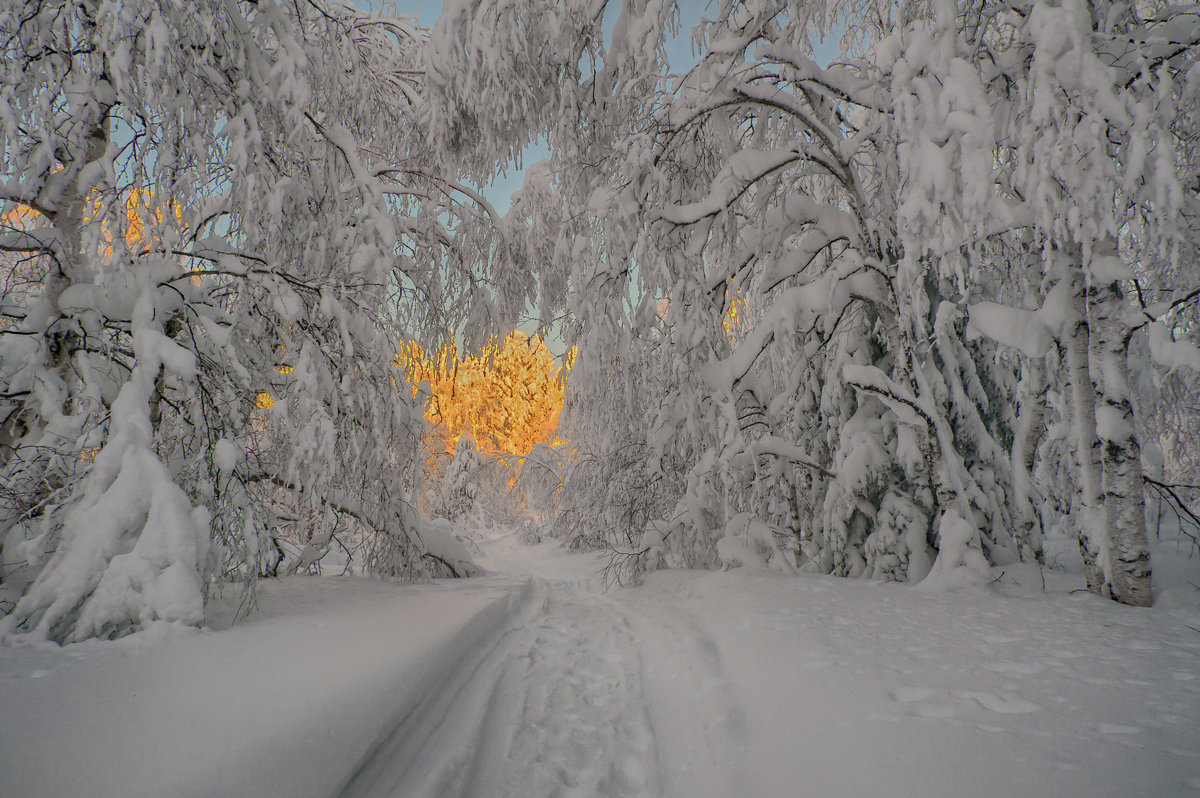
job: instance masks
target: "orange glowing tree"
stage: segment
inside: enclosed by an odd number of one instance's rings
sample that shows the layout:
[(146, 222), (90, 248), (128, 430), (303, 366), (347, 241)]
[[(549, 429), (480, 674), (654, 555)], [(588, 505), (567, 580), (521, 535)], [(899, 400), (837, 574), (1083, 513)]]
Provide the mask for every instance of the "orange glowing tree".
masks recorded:
[[(124, 213), (106, 220), (106, 207), (97, 193), (82, 217), (84, 223), (101, 222), (100, 233), (102, 240), (99, 254), (106, 258), (114, 255), (114, 231), (109, 222), (114, 221), (117, 228), (116, 235), (124, 238), (127, 252), (144, 253), (160, 241), (158, 231), (167, 222), (172, 222), (177, 229), (182, 227), (183, 208), (177, 203), (163, 203), (155, 200), (155, 192), (149, 189), (133, 188), (124, 193)], [(39, 222), (41, 215), (38, 211), (25, 205), (14, 203), (8, 208), (0, 209), (0, 227), (23, 231), (35, 227)]]
[(440, 437), (444, 451), (453, 452), (459, 439), (468, 432), (472, 433), (481, 452), (487, 454), (524, 456), (538, 443), (553, 443), (564, 398), (565, 376), (569, 368), (556, 362), (542, 338), (514, 330), (499, 343), (495, 338), (478, 354), (460, 356), (455, 346), (448, 345), (429, 357), (413, 342), (397, 358), (397, 365), (403, 368), (415, 389), (427, 383), (426, 417), (434, 426), (434, 435)]

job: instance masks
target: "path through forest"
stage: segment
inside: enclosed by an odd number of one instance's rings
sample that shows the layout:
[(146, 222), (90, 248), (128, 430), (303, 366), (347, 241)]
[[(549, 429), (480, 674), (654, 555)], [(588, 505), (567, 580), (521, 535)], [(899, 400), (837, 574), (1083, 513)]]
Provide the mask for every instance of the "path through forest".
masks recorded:
[(360, 773), (345, 795), (538, 796), (732, 795), (739, 793), (744, 724), (734, 685), (711, 638), (687, 613), (676, 607), (656, 612), (626, 591), (605, 592), (592, 557), (552, 558), (533, 563), (538, 577), (531, 602), (514, 626), (476, 657), (447, 692), (434, 697), (409, 718)]
[(899, 585), (736, 571), (724, 573), (661, 572), (637, 590), (604, 590), (593, 557), (521, 546), (506, 538), (491, 542), (485, 561), (491, 569), (531, 571), (537, 579), (530, 599), (511, 626), (498, 632), (448, 684), (409, 715), (358, 772), (344, 794), (349, 798), (396, 796), (595, 796), (974, 795), (1168, 795), (1200, 789), (1200, 637), (1195, 608), (1139, 610), (1029, 584), (1038, 571), (1007, 575), (994, 586), (935, 594)]

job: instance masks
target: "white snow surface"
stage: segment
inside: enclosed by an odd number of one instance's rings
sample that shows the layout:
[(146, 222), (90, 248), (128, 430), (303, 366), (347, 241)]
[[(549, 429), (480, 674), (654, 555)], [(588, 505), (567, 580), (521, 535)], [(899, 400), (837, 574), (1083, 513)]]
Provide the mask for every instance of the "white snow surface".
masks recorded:
[[(426, 715), (410, 717), (346, 791), (348, 798), (395, 796), (887, 796), (1180, 795), (1200, 787), (1200, 631), (1200, 611), (1191, 587), (1161, 590), (1159, 608), (1141, 611), (1071, 591), (1078, 577), (1046, 570), (1046, 590), (1037, 568), (995, 569), (993, 584), (935, 592), (904, 585), (737, 568), (724, 572), (664, 571), (650, 574), (642, 588), (605, 590), (595, 573), (602, 560), (502, 539), (491, 542), (483, 565), (500, 570), (530, 569), (535, 575), (534, 600), (493, 648), (479, 654)], [(1196, 560), (1173, 558), (1168, 567), (1196, 571)]]
[(1193, 587), (1198, 563), (1162, 542), (1155, 548), (1158, 604), (1147, 611), (1076, 593), (1077, 575), (1026, 567), (993, 568), (993, 582), (934, 592), (900, 584), (734, 568), (724, 572), (660, 571), (638, 588), (603, 587), (600, 556), (567, 553), (552, 543), (526, 546), (513, 534), (493, 533), (480, 560), (492, 576), (408, 587), (351, 579), (301, 578), (264, 588), (263, 613), (236, 627), (201, 633), (146, 633), (120, 642), (0, 650), (0, 703), (6, 710), (0, 738), (0, 796), (107, 795), (388, 796), (863, 796), (1187, 795), (1200, 790), (1200, 607)]
[(364, 578), (296, 577), (260, 586), (260, 612), (230, 629), (227, 616), (213, 620), (216, 631), (183, 630), (164, 623), (115, 642), (88, 641), (59, 648), (51, 644), (0, 648), (0, 798), (183, 798), (191, 796), (324, 797), (335, 794), (375, 743), (428, 692), (435, 691), (459, 661), (505, 623), (530, 585), (525, 577), (491, 576), (418, 585), (397, 585)]

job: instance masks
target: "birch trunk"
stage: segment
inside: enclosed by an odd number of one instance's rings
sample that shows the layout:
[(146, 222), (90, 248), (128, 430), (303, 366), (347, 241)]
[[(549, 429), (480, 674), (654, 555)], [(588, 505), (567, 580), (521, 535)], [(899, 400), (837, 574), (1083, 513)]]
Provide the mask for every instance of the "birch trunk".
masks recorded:
[(1128, 347), (1131, 331), (1123, 319), (1124, 299), (1118, 282), (1110, 281), (1092, 290), (1093, 315), (1097, 322), (1102, 392), (1098, 420), (1104, 492), (1105, 527), (1108, 553), (1106, 590), (1112, 598), (1122, 603), (1137, 606), (1150, 606), (1152, 602), (1152, 579), (1145, 518), (1144, 483), (1140, 451), (1128, 382)]
[(1043, 559), (1040, 534), (1035, 534), (1035, 528), (1038, 524), (1038, 516), (1032, 493), (1032, 471), (1038, 445), (1046, 427), (1045, 401), (1048, 389), (1045, 377), (1045, 358), (1031, 358), (1026, 379), (1028, 395), (1021, 407), (1011, 456), (1016, 505), (1017, 528), (1015, 534), (1019, 557), (1023, 561), (1034, 561), (1041, 563)]
[(1067, 324), (1065, 332), (1068, 367), (1072, 393), (1072, 421), (1082, 494), (1082, 523), (1077, 525), (1077, 537), (1084, 568), (1087, 590), (1100, 594), (1105, 583), (1104, 571), (1103, 532), (1106, 528), (1100, 462), (1100, 442), (1096, 432), (1096, 392), (1090, 369), (1090, 352), (1091, 332), (1087, 314), (1086, 284), (1082, 272), (1073, 264), (1068, 264), (1065, 279), (1070, 281), (1072, 318)]
[[(61, 312), (58, 301), (65, 290), (85, 275), (85, 255), (84, 224), (92, 205), (98, 175), (92, 167), (105, 159), (110, 144), (109, 119), (114, 105), (99, 98), (111, 93), (106, 56), (101, 54), (98, 73), (93, 80), (82, 82), (82, 88), (66, 90), (66, 95), (71, 106), (76, 108), (85, 133), (65, 166), (73, 173), (69, 189), (60, 206), (54, 209), (52, 220), (65, 244), (65, 258), (57, 263), (47, 281), (46, 297), (52, 307)], [(49, 334), (49, 349), (52, 367), (67, 377), (76, 336), (67, 326), (55, 324)], [(96, 33), (98, 12), (93, 3), (82, 3), (82, 41), (91, 48), (98, 49)], [(69, 143), (71, 136), (69, 130), (63, 137)]]

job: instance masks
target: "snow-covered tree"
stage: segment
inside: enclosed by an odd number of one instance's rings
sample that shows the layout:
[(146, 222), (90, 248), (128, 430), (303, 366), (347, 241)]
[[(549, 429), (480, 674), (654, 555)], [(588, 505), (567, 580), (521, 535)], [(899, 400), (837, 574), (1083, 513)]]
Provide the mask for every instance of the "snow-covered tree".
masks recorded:
[[(1143, 498), (1144, 482), (1130, 373), (1130, 340), (1144, 326), (1157, 338), (1163, 310), (1194, 301), (1195, 277), (1152, 267), (1150, 258), (1177, 255), (1187, 237), (1176, 221), (1184, 209), (1178, 144), (1172, 131), (1188, 101), (1178, 79), (1194, 63), (1198, 44), (1195, 9), (1139, 8), (1127, 3), (1088, 4), (1013, 4), (953, 17), (944, 11), (933, 23), (945, 45), (932, 48), (917, 34), (903, 64), (916, 83), (909, 104), (914, 145), (926, 177), (913, 187), (934, 201), (905, 227), (916, 240), (931, 231), (952, 231), (955, 236), (931, 249), (988, 235), (1024, 235), (1041, 255), (1028, 264), (1022, 282), (1033, 311), (1003, 311), (990, 305), (972, 309), (983, 331), (1041, 361), (1053, 339), (1065, 349), (1081, 509), (1076, 522), (1089, 588), (1130, 604), (1149, 604), (1152, 598)], [(965, 278), (970, 261), (940, 256), (963, 281), (988, 289), (988, 281)], [(940, 172), (935, 154), (956, 150), (963, 168)], [(1146, 289), (1165, 299), (1162, 308), (1133, 312)], [(943, 51), (944, 66), (932, 68), (928, 52)], [(933, 207), (947, 209), (933, 220)]]
[[(208, 593), (232, 578), (248, 585), (269, 566), (273, 531), (305, 509), (342, 517), (371, 572), (408, 576), (443, 572), (406, 489), (423, 422), (407, 391), (397, 389), (393, 359), (401, 339), (433, 344), (454, 323), (485, 335), (525, 306), (525, 297), (485, 290), (489, 266), (476, 254), (495, 245), (491, 208), (444, 167), (426, 134), (425, 63), (428, 34), (404, 17), (368, 13), (338, 2), (87, 1), (10, 3), (0, 10), (0, 177), (5, 323), (0, 329), (0, 453), (4, 580), (23, 594), (0, 629), (65, 640), (118, 635), (158, 620), (200, 623)], [(131, 195), (154, 198), (136, 242), (124, 237)]]
[(433, 515), (446, 518), (453, 521), (476, 512), (484, 470), (487, 465), (484, 458), (479, 452), (473, 435), (469, 431), (460, 437), (455, 448), (454, 456), (445, 467), (436, 488), (436, 496), (431, 503)]
[[(563, 60), (533, 58), (549, 46), (523, 4), (470, 3), (479, 24), (435, 43), (452, 98), (511, 84), (516, 95), (493, 120), (517, 147), (541, 133), (550, 137), (557, 172), (528, 214), (532, 228), (574, 243), (557, 270), (585, 362), (597, 348), (628, 362), (629, 370), (577, 370), (567, 405), (611, 393), (613, 378), (642, 384), (648, 362), (659, 369), (645, 407), (628, 421), (656, 453), (686, 452), (676, 512), (647, 528), (642, 554), (660, 550), (663, 527), (696, 565), (714, 562), (721, 531), (743, 512), (752, 511), (784, 538), (793, 531), (801, 566), (842, 574), (913, 580), (982, 578), (987, 565), (1040, 557), (1039, 533), (1048, 512), (1065, 511), (1080, 542), (1089, 589), (1135, 605), (1151, 601), (1136, 410), (1130, 391), (1129, 343), (1145, 329), (1152, 345), (1163, 342), (1163, 319), (1195, 305), (1195, 274), (1164, 266), (1188, 257), (1187, 120), (1195, 101), (1195, 8), (1078, 2), (796, 4), (782, 0), (728, 0), (692, 34), (701, 57), (685, 74), (667, 78), (660, 56), (671, 4), (624, 2), (607, 48), (596, 24), (599, 5), (565, 4), (547, 28), (578, 32), (578, 45), (555, 44)], [(811, 43), (836, 22), (845, 25), (855, 52), (824, 68), (810, 60)], [(1184, 365), (1187, 332), (1177, 328), (1158, 356)], [(446, 125), (476, 123), (459, 112)], [(628, 354), (658, 348), (652, 359)], [(533, 105), (557, 108), (540, 118)]]

